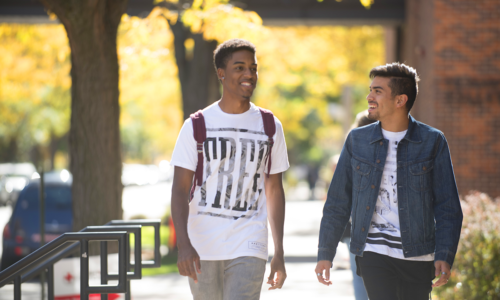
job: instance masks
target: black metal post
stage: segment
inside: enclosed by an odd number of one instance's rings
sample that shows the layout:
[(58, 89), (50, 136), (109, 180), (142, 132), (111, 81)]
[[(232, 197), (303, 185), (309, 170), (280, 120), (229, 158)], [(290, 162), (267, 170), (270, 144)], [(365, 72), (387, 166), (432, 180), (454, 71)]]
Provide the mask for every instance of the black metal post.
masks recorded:
[(82, 240), (80, 244), (81, 245), (80, 262), (80, 289), (81, 287), (80, 295), (80, 299), (83, 300), (88, 300), (89, 295), (87, 289), (88, 284), (89, 286), (89, 277), (88, 270), (89, 266), (88, 255), (88, 240)]
[[(125, 239), (125, 250), (126, 264), (127, 268), (126, 269), (127, 273), (129, 272), (132, 266), (131, 267), (130, 258), (130, 246), (129, 235), (127, 235)], [(127, 284), (125, 296), (125, 300), (131, 300), (130, 284), (130, 280), (127, 279)]]
[[(108, 281), (107, 277), (108, 273), (108, 260), (107, 241), (103, 241), (99, 244), (101, 244), (100, 248), (101, 254), (101, 284), (103, 285), (107, 285)], [(108, 300), (108, 294), (101, 294), (101, 300)]]
[(50, 265), (47, 269), (47, 276), (48, 294), (48, 300), (54, 300), (54, 265)]
[[(40, 247), (42, 247), (45, 243), (45, 202), (44, 179), (44, 175), (43, 164), (40, 169), (40, 190), (39, 188), (40, 194), (39, 196), (40, 200)], [(45, 273), (43, 270), (40, 275), (41, 293), (41, 300), (45, 300)]]
[(14, 300), (21, 300), (21, 276), (17, 276), (14, 280)]
[(131, 300), (131, 295), (130, 280), (127, 280), (127, 284), (128, 283), (126, 288), (125, 299), (126, 300)]

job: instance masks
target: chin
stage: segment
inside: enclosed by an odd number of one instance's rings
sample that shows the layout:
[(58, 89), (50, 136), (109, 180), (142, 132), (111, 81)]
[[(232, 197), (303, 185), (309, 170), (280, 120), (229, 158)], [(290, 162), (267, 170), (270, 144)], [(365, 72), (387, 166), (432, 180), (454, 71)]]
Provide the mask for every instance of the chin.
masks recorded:
[(246, 94), (242, 95), (242, 98), (246, 100), (248, 100), (252, 97), (253, 93), (248, 93), (250, 94)]
[(379, 120), (378, 115), (374, 114), (368, 113), (368, 119), (372, 120), (377, 121)]

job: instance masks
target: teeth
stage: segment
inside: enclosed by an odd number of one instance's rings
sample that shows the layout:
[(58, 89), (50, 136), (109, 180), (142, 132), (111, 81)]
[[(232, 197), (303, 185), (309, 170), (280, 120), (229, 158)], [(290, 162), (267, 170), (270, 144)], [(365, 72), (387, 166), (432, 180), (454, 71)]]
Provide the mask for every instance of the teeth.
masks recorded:
[(241, 83), (242, 85), (247, 86), (251, 86), (251, 83), (243, 82), (245, 83)]

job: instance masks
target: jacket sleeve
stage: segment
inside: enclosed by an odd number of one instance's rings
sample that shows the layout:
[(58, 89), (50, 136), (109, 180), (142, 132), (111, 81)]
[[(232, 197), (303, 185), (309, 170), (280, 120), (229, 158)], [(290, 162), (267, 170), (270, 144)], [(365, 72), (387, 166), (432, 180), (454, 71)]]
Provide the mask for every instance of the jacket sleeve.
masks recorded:
[(448, 144), (443, 134), (441, 134), (438, 140), (439, 142), (433, 170), (433, 199), (435, 223), (436, 228), (435, 233), (436, 246), (435, 251), (435, 261), (445, 261), (452, 266), (456, 254), (461, 231), (463, 216), (457, 188)]
[(351, 214), (352, 198), (352, 169), (351, 165), (352, 149), (351, 134), (349, 134), (343, 148), (329, 188), (326, 201), (324, 207), (319, 236), (318, 261), (323, 260), (333, 261), (336, 254), (336, 250), (339, 242), (343, 234)]

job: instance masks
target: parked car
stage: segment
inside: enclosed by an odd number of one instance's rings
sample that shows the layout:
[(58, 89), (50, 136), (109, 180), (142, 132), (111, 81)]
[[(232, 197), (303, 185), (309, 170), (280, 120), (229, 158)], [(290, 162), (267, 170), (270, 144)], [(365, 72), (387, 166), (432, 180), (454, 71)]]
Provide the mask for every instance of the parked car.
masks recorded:
[[(40, 233), (40, 179), (33, 179), (20, 193), (18, 199), (15, 205), (10, 219), (3, 231), (3, 250), (0, 269), (5, 269), (35, 250), (40, 247), (41, 238)], [(45, 242), (49, 242), (64, 233), (72, 230), (72, 206), (71, 187), (72, 179), (69, 171), (63, 170), (64, 171), (46, 173), (44, 177), (45, 205)]]
[(30, 163), (2, 163), (0, 166), (0, 205), (14, 205), (15, 201), (18, 197), (20, 191), (26, 186), (33, 175), (36, 171), (34, 166)]

